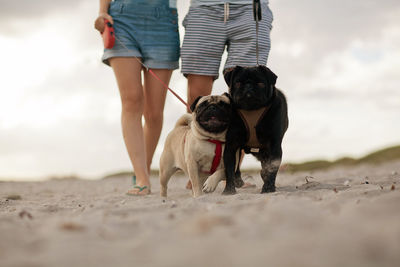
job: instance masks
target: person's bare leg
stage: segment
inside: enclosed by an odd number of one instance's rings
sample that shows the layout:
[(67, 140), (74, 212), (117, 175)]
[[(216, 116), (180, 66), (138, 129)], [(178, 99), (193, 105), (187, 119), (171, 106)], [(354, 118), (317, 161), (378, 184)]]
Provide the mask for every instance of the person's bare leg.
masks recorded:
[(141, 71), (142, 67), (138, 61), (134, 58), (111, 58), (110, 62), (115, 74), (119, 88), (122, 106), (121, 118), (123, 137), (136, 177), (136, 184), (139, 186), (147, 186), (148, 188), (144, 190), (140, 190), (136, 188), (129, 190), (128, 193), (141, 195), (150, 193), (150, 186), (149, 175), (146, 160), (146, 155), (144, 138), (142, 124), (142, 119), (144, 102), (144, 98), (141, 80)]
[(189, 74), (187, 77), (188, 81), (188, 94), (187, 92), (188, 98), (187, 102), (189, 106), (190, 106), (198, 96), (203, 96), (210, 95), (211, 93), (214, 80), (214, 76), (197, 75), (193, 74)]
[[(144, 116), (145, 120), (144, 129), (144, 135), (146, 151), (146, 160), (149, 173), (153, 156), (158, 143), (162, 128), (163, 122), (163, 114), (167, 89), (154, 77), (150, 73), (146, 71), (144, 75)], [(162, 69), (153, 69), (153, 71), (165, 84), (169, 84), (169, 81), (171, 77), (172, 70)]]
[[(187, 102), (189, 106), (191, 105), (198, 96), (203, 96), (210, 95), (211, 93), (214, 80), (214, 76), (198, 75), (194, 74), (190, 74), (187, 76), (188, 82), (188, 87), (187, 98), (188, 96)], [(186, 185), (186, 188), (190, 190), (192, 187), (191, 181), (189, 180)], [(189, 114), (192, 111), (188, 110)]]

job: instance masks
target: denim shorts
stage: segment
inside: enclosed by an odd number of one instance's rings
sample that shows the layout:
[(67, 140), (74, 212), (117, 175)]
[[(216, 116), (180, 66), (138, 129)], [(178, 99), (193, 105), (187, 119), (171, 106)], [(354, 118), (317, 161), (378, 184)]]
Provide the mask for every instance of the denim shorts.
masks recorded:
[(115, 57), (137, 57), (142, 59), (142, 62), (146, 67), (154, 69), (179, 69), (180, 44), (178, 26), (178, 19), (177, 8), (169, 8), (169, 0), (153, 0), (150, 5), (147, 0), (117, 0), (110, 3), (109, 14), (113, 17), (116, 40), (113, 49), (104, 49), (102, 60), (105, 64), (109, 65), (109, 59)]

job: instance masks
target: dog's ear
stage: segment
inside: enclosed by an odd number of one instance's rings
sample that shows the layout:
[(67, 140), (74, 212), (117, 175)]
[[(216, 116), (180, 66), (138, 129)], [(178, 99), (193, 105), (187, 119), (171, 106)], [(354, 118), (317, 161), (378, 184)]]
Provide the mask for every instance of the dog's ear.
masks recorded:
[(257, 67), (267, 76), (268, 81), (271, 85), (275, 85), (278, 77), (277, 76), (276, 74), (271, 71), (268, 67), (261, 65)]
[(224, 72), (224, 77), (225, 81), (229, 88), (231, 88), (232, 82), (232, 78), (235, 76), (233, 75), (244, 68), (240, 66), (235, 66), (237, 67), (225, 69)]
[(229, 98), (231, 105), (232, 103), (232, 98), (230, 94), (226, 92), (221, 95), (228, 97), (228, 100)]
[(190, 106), (190, 110), (193, 112), (195, 110), (196, 106), (199, 101), (203, 96), (198, 96)]
[(231, 99), (231, 95), (228, 93), (226, 92), (221, 95), (228, 97), (230, 99)]

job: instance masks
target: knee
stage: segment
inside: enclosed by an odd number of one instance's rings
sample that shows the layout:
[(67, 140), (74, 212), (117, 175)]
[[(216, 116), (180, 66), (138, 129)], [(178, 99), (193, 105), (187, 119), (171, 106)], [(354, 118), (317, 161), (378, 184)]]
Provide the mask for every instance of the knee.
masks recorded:
[(162, 124), (163, 120), (163, 110), (147, 109), (144, 112), (144, 117), (147, 125), (158, 125)]
[(131, 94), (121, 97), (122, 109), (123, 112), (126, 113), (135, 113), (133, 114), (139, 113), (143, 113), (143, 107), (144, 103), (143, 96), (141, 93), (129, 93)]

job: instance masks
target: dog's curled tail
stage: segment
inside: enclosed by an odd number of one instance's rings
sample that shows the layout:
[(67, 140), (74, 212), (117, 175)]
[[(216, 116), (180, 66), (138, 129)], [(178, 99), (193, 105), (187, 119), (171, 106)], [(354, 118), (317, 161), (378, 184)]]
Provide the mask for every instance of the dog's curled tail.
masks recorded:
[(179, 118), (175, 125), (175, 127), (184, 126), (189, 126), (192, 120), (192, 115), (190, 114), (185, 114)]

